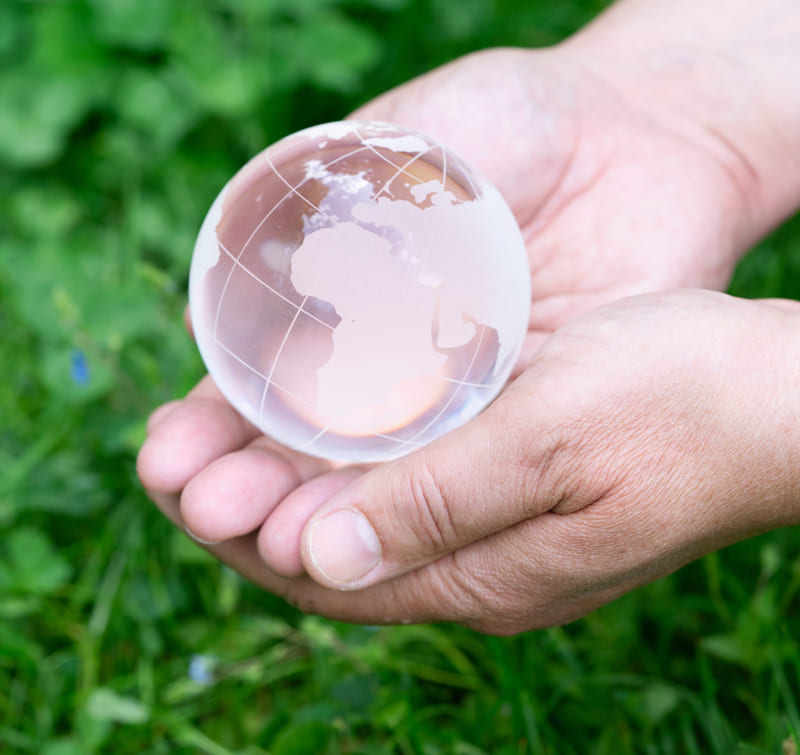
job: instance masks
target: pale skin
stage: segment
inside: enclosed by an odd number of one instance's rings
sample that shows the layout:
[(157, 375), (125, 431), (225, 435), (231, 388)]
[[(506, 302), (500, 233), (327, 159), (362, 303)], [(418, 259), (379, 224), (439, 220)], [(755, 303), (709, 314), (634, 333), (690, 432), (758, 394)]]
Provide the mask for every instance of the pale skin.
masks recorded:
[(572, 39), (546, 51), (494, 50), (467, 57), (395, 90), (362, 108), (356, 116), (393, 121), (429, 132), (481, 167), (509, 201), (528, 243), (532, 289), (529, 333), (514, 381), (480, 417), (410, 456), (370, 468), (340, 467), (281, 448), (242, 420), (207, 377), (184, 399), (161, 406), (151, 417), (137, 466), (145, 488), (167, 517), (205, 542), (211, 552), (256, 583), (310, 612), (369, 624), (449, 620), (489, 633), (507, 634), (564, 623), (720, 547), (768, 530), (800, 523), (800, 307), (793, 301), (748, 302), (720, 294), (738, 258), (800, 204), (800, 54), (800, 6), (793, 0), (754, 3), (743, 0), (623, 0)]

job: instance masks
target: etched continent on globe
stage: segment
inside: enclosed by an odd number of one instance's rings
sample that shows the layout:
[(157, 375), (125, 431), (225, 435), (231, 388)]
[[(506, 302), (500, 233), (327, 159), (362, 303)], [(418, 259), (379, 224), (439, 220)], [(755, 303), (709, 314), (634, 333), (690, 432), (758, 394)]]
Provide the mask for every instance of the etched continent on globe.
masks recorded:
[(190, 277), (191, 316), (200, 352), (224, 396), (249, 420), (282, 444), (315, 455), (347, 461), (373, 461), (395, 457), (421, 446), (474, 416), (493, 398), (507, 380), (526, 332), (530, 298), (528, 263), (518, 226), (501, 196), (491, 184), (431, 138), (389, 124), (345, 122), (311, 128), (284, 139), (251, 160), (224, 188), (206, 217), (196, 243)]

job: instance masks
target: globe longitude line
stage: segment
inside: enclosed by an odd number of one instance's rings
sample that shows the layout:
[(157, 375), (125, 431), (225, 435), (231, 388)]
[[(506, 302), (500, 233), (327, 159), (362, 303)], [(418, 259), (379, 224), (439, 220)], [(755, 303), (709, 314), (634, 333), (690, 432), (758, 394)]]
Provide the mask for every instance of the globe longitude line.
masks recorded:
[[(220, 240), (219, 246), (232, 260), (234, 264), (240, 268), (257, 282), (273, 294), (284, 301), (295, 309), (299, 309), (298, 305), (275, 289), (257, 275), (232, 254)], [(333, 326), (319, 318), (309, 312), (304, 310), (304, 314), (330, 330), (335, 330)]]
[(459, 380), (458, 379), (434, 374), (430, 376), (441, 381), (456, 383), (462, 386), (472, 388), (486, 388), (493, 389), (499, 387), (503, 383), (478, 383)]
[[(288, 328), (277, 351), (265, 383), (261, 398), (259, 410), (259, 423), (263, 422), (263, 415), (266, 399), (275, 369), (291, 332), (308, 298), (306, 295)], [(307, 203), (326, 219), (333, 220), (328, 215), (298, 191), (303, 182), (294, 188), (277, 169), (269, 157), (265, 155), (270, 167), (278, 178), (290, 189), (290, 193), (294, 194)], [(303, 447), (309, 447), (326, 433), (330, 425), (324, 428)], [(385, 158), (376, 151), (370, 147), (371, 151), (386, 162), (396, 168), (392, 162)], [(406, 164), (410, 164), (419, 158), (418, 154)], [(356, 131), (359, 138), (364, 145), (363, 137)], [(398, 439), (390, 439), (396, 442), (404, 443)], [(405, 172), (401, 168), (396, 175)], [(325, 166), (326, 170), (330, 166)]]
[[(214, 339), (216, 344), (231, 357), (263, 380), (267, 380), (269, 378), (248, 362), (240, 357), (222, 342)], [(312, 409), (317, 409), (313, 404), (290, 390), (276, 381), (271, 380), (271, 385), (299, 402)]]
[(472, 195), (479, 199), (482, 195), (478, 188), (475, 184), (472, 177), (467, 173), (465, 173), (466, 178), (468, 181), (472, 190)]
[[(228, 354), (264, 381), (259, 410), (259, 422), (263, 421), (266, 401), (271, 385), (303, 404), (315, 409), (314, 405), (274, 381), (273, 377), (285, 348), (301, 313), (332, 330), (336, 329), (305, 310), (309, 295), (304, 296), (299, 306), (271, 286), (240, 260), (259, 231), (280, 206), (292, 196), (296, 196), (312, 208), (317, 214), (331, 222), (339, 219), (330, 215), (300, 192), (300, 188), (315, 176), (308, 176), (293, 186), (276, 167), (269, 155), (264, 154), (266, 161), (275, 175), (288, 189), (259, 222), (235, 256), (218, 238), (219, 246), (233, 262), (219, 296), (214, 323), (214, 341)], [(272, 294), (285, 301), (295, 308), (294, 315), (284, 335), (266, 376), (219, 341), (218, 330), (222, 307), (234, 271), (238, 267)], [(431, 151), (434, 146), (419, 152), (400, 166), (372, 146), (365, 143), (363, 136), (354, 129), (362, 145), (324, 164), (323, 170), (328, 171), (334, 164), (367, 150), (396, 171), (373, 196), (373, 200), (386, 192), (390, 192), (390, 186), (398, 176), (404, 174), (417, 184), (421, 184), (423, 180), (407, 171), (408, 167)], [(463, 379), (459, 381), (439, 375), (434, 376), (457, 384), (451, 396), (445, 405), (429, 423), (411, 438), (402, 439), (383, 433), (374, 433), (379, 437), (403, 446), (419, 446), (424, 444), (415, 441), (430, 428), (454, 401), (463, 386), (468, 385), (466, 379), (476, 359), (484, 333), (482, 330), (475, 351)], [(441, 186), (444, 191), (447, 178), (447, 155), (443, 147), (437, 145), (442, 151), (442, 173)], [(330, 423), (301, 447), (309, 447), (329, 431)], [(469, 384), (484, 387), (486, 384)]]
[[(410, 439), (402, 439), (381, 433), (375, 433), (375, 436), (400, 444), (401, 447), (411, 445), (419, 447), (425, 443), (416, 442), (416, 438), (420, 437), (432, 426), (454, 401), (460, 389), (465, 386), (476, 387), (494, 387), (483, 383), (467, 383), (466, 378), (475, 362), (483, 338), (484, 330), (482, 330), (476, 348), (462, 380), (457, 380), (436, 375), (431, 376), (457, 384), (450, 398), (433, 419)], [(447, 152), (442, 145), (437, 144), (417, 153), (403, 165), (399, 166), (373, 147), (367, 144), (371, 152), (385, 162), (396, 169), (396, 173), (384, 183), (380, 190), (374, 193), (372, 199), (376, 199), (385, 192), (394, 180), (403, 173), (418, 184), (422, 183), (421, 179), (408, 172), (407, 168), (426, 154), (436, 148), (441, 149), (442, 159), (441, 191), (445, 190), (447, 178)], [(362, 135), (355, 130), (362, 142), (366, 143)], [(474, 185), (468, 176), (475, 194), (476, 193)]]
[(307, 178), (302, 181), (296, 186), (292, 186), (290, 182), (278, 171), (268, 154), (265, 153), (265, 158), (276, 176), (289, 188), (289, 195), (294, 195), (298, 197), (318, 213), (328, 220), (335, 220), (331, 216), (326, 213), (319, 207), (299, 192), (299, 187), (308, 180)]
[(296, 449), (294, 450), (302, 452), (311, 447), (318, 440), (327, 433), (330, 427), (330, 423), (323, 428), (314, 436), (306, 442), (294, 448)]
[[(235, 360), (259, 377), (280, 391), (313, 410), (318, 412), (318, 407), (274, 380), (271, 380), (248, 362), (240, 357), (223, 343), (215, 339), (216, 344)], [(326, 434), (330, 427), (329, 423), (309, 440), (296, 447), (295, 450), (302, 451), (310, 447), (321, 437)], [(418, 446), (424, 445), (420, 443), (414, 443), (397, 438), (388, 435), (376, 433), (375, 435), (402, 445), (407, 444)]]
[[(422, 157), (426, 153), (431, 151), (432, 147), (417, 153), (403, 164), (399, 166), (372, 146), (367, 144), (360, 132), (356, 128), (355, 132), (362, 141), (374, 155), (395, 169), (396, 172), (387, 180), (377, 192), (373, 193), (372, 200), (376, 200), (380, 195), (386, 191), (391, 184), (399, 175), (404, 174), (406, 175), (417, 184), (422, 184), (421, 179), (408, 172), (407, 168)], [(378, 437), (398, 444), (401, 446), (410, 445), (421, 446), (422, 444), (413, 442), (413, 439), (400, 439), (384, 433), (374, 433), (374, 437)], [(314, 442), (317, 438), (310, 440), (309, 445)]]
[[(261, 282), (249, 269), (241, 263), (241, 258), (252, 240), (272, 215), (289, 197), (296, 195), (308, 202), (299, 192), (299, 187), (312, 178), (308, 177), (293, 188), (276, 169), (269, 156), (265, 154), (269, 165), (279, 179), (290, 189), (269, 211), (259, 222), (248, 237), (235, 257), (220, 241), (215, 232), (217, 242), (235, 263), (228, 273), (219, 296), (214, 320), (213, 339), (215, 343), (248, 368), (265, 380), (259, 411), (259, 424), (263, 419), (263, 409), (269, 387), (272, 383), (292, 397), (310, 406), (310, 404), (292, 392), (274, 383), (271, 378), (277, 363), (277, 353), (269, 375), (265, 376), (224, 346), (218, 338), (218, 327), (222, 307), (234, 269), (238, 266)], [(323, 169), (328, 170), (331, 166), (365, 150), (364, 144), (326, 163)], [(308, 297), (305, 297), (297, 311), (280, 347), (282, 349), (301, 310), (308, 316), (313, 317), (310, 313), (304, 311), (303, 307)], [(316, 210), (327, 217), (319, 208), (309, 202)], [(279, 296), (271, 287), (267, 286), (268, 289)], [(298, 306), (290, 301), (293, 306)], [(322, 323), (328, 327), (327, 323)]]
[(417, 442), (412, 439), (403, 439), (392, 436), (387, 434), (379, 433), (375, 433), (374, 436), (382, 438), (394, 442), (401, 446), (414, 446), (418, 448), (424, 446), (425, 444), (421, 442)]
[(477, 187), (469, 170), (464, 170), (464, 167), (460, 160), (456, 159), (456, 162), (461, 164), (461, 174), (468, 182), (470, 186), (472, 195), (476, 198), (480, 198), (482, 194)]
[[(274, 358), (263, 389), (259, 409), (259, 423), (263, 422), (263, 415), (266, 399), (275, 369), (293, 328), (301, 312), (305, 312), (304, 307), (308, 299), (308, 295), (306, 295), (288, 327)], [(327, 219), (332, 220), (330, 216), (305, 197), (299, 192), (299, 188), (306, 179), (296, 186), (292, 186), (290, 183), (277, 169), (269, 156), (265, 154), (265, 158), (276, 176), (289, 188), (291, 193), (299, 197)], [(324, 430), (313, 440), (316, 440), (324, 434)]]
[(263, 414), (265, 402), (276, 366), (292, 330), (301, 312), (304, 312), (303, 308), (309, 296), (305, 296), (301, 304), (299, 309), (295, 312), (294, 316), (285, 333), (273, 360), (270, 370), (267, 376), (261, 398), (259, 409), (259, 424), (263, 419)]
[(400, 173), (404, 173), (418, 184), (423, 183), (419, 178), (407, 172), (406, 168), (420, 157), (435, 148), (438, 144), (428, 148), (422, 152), (417, 152), (417, 154), (408, 161), (405, 165), (399, 166), (389, 159), (383, 154), (375, 149), (373, 145), (369, 145), (357, 128), (353, 130), (364, 146), (377, 157), (398, 171), (377, 194), (373, 195), (373, 199), (379, 196), (385, 186), (392, 182)]
[[(267, 221), (283, 202), (293, 195), (293, 191), (289, 191), (279, 200), (274, 205), (264, 217), (257, 225), (243, 245), (234, 261), (238, 261), (244, 253), (247, 248), (254, 237)], [(217, 309), (215, 315), (214, 326), (213, 330), (215, 341), (218, 334), (218, 324), (222, 305), (234, 268), (232, 268), (228, 274), (220, 292)], [(363, 151), (367, 148), (363, 145), (331, 161), (324, 166), (325, 170), (339, 161), (351, 157), (359, 152)], [(306, 177), (296, 188), (297, 190), (307, 181), (312, 179)], [(275, 168), (270, 161), (271, 167)]]
[(400, 175), (404, 173), (418, 184), (423, 183), (419, 178), (407, 172), (406, 168), (418, 160), (433, 148), (417, 153), (417, 154), (400, 167), (395, 166), (392, 162), (385, 158), (384, 158), (388, 164), (397, 169), (394, 175), (386, 181), (378, 192), (374, 193), (372, 199), (376, 200), (383, 192), (388, 190), (389, 185)]
[(482, 326), (476, 347), (469, 364), (466, 369), (462, 380), (458, 381), (456, 386), (452, 394), (445, 404), (440, 409), (437, 413), (426, 425), (407, 441), (409, 445), (429, 430), (445, 412), (455, 399), (462, 387), (466, 386), (466, 378), (469, 374), (477, 358), (486, 328), (486, 326)]

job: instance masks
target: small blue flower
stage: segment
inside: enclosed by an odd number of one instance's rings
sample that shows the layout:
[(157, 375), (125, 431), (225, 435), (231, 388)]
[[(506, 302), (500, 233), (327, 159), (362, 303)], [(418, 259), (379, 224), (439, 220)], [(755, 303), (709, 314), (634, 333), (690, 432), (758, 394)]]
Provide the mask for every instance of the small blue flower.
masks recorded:
[(90, 379), (90, 371), (88, 361), (84, 352), (79, 349), (74, 349), (71, 354), (71, 365), (70, 374), (73, 382), (79, 385), (86, 385)]
[(214, 681), (214, 677), (213, 673), (216, 662), (214, 658), (206, 655), (197, 654), (190, 657), (188, 675), (191, 680), (196, 683), (205, 686), (211, 685)]

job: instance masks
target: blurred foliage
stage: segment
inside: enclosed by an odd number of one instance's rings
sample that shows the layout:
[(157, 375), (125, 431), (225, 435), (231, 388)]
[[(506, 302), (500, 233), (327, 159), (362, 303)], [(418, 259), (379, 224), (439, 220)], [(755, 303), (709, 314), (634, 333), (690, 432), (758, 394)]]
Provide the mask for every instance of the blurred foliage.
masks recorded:
[[(373, 95), (470, 50), (496, 45), (547, 45), (562, 38), (603, 8), (603, 0), (565, 0), (559, 3), (482, 0), (5, 0), (0, 6), (0, 364), (5, 366), (0, 398), (0, 752), (69, 755), (100, 753), (409, 753), (734, 752), (742, 739), (756, 744), (740, 752), (776, 752), (781, 741), (800, 730), (796, 601), (800, 578), (795, 535), (784, 532), (728, 549), (566, 628), (508, 640), (488, 639), (454, 627), (352, 628), (301, 615), (244, 583), (163, 522), (140, 491), (132, 466), (148, 413), (156, 404), (185, 392), (201, 373), (200, 362), (181, 325), (189, 257), (199, 222), (222, 184), (252, 154), (291, 130), (340, 117)], [(799, 224), (794, 221), (756, 250), (738, 270), (733, 288), (744, 295), (795, 295), (800, 291)]]

